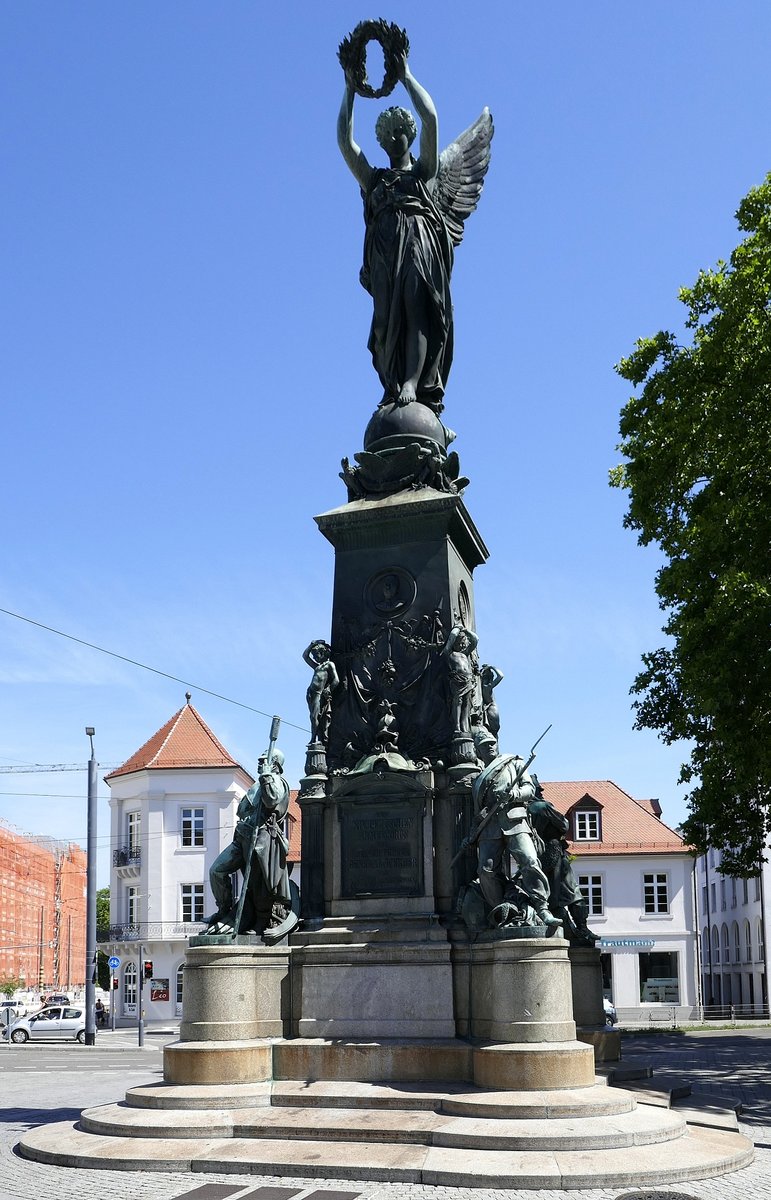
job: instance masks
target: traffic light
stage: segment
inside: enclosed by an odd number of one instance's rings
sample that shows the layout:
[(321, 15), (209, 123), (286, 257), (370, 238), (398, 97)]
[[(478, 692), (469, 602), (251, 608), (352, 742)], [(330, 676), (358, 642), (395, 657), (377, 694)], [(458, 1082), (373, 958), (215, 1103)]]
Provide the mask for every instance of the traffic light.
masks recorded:
[(114, 975), (112, 978), (112, 987), (114, 991), (118, 988), (119, 982), (118, 978)]
[(150, 960), (145, 960), (143, 966), (143, 974), (145, 980), (150, 980), (153, 975), (153, 962)]

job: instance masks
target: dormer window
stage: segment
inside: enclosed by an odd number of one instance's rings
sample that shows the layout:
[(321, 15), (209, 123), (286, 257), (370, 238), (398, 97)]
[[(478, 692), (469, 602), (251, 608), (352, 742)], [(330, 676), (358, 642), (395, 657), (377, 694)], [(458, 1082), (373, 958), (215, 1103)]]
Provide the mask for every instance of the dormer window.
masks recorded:
[(589, 810), (579, 810), (574, 813), (574, 841), (601, 841), (600, 830), (600, 812), (596, 809)]

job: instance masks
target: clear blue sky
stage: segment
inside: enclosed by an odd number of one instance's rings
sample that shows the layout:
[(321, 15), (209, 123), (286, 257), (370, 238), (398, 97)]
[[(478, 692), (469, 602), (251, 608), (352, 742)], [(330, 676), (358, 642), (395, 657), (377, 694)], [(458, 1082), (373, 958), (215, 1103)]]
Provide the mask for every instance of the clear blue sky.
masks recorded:
[[(254, 0), (133, 0), (129, 3), (5, 0), (0, 15), (3, 456), (0, 490), (3, 549), (0, 606), (304, 726), (307, 642), (329, 634), (333, 555), (311, 517), (345, 500), (338, 460), (357, 451), (379, 392), (366, 349), (370, 301), (358, 283), (363, 228), (359, 194), (335, 147), (335, 122), (343, 86), (336, 45), (368, 13), (358, 2), (261, 4)], [(677, 290), (734, 247), (736, 204), (770, 169), (768, 134), (771, 5), (697, 0), (460, 4), (425, 0), (381, 7), (380, 14), (408, 27), (413, 72), (435, 97), (444, 145), (489, 105), (496, 123), (492, 165), (479, 210), (470, 220), (455, 266), (456, 351), (445, 415), (471, 483), (465, 500), (492, 553), (475, 578), (481, 654), (506, 672), (499, 693), (504, 748), (525, 750), (551, 720), (537, 765), (545, 779), (611, 778), (636, 797), (658, 796), (672, 825), (685, 815), (676, 783), (681, 752), (633, 730), (628, 691), (643, 651), (659, 644), (660, 617), (652, 587), (657, 558), (621, 528), (625, 499), (606, 486), (627, 387), (612, 370), (637, 337), (682, 324)], [(94, 724), (101, 763), (121, 763), (183, 703), (185, 688), (0, 613), (0, 764), (76, 762), (88, 756), (84, 725)], [(0, 774), (0, 816), (26, 830), (84, 841), (86, 774)], [(267, 719), (192, 689), (195, 705), (233, 754), (251, 769), (268, 733)], [(357, 134), (374, 162), (372, 127), (383, 102), (357, 101)], [(301, 773), (305, 735), (285, 725), (283, 740), (293, 783)], [(107, 882), (108, 804), (100, 801), (101, 883)]]

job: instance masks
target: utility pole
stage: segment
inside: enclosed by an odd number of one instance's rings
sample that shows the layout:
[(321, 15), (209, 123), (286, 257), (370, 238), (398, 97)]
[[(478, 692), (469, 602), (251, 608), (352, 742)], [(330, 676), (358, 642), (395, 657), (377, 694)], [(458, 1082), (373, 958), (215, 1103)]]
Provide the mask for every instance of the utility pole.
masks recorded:
[(94, 727), (89, 726), (84, 729), (90, 741), (91, 753), (88, 765), (87, 847), (87, 883), (86, 902), (87, 914), (85, 1014), (85, 1037), (86, 1045), (94, 1046), (95, 1042), (96, 1023), (95, 1002), (96, 962), (97, 945), (96, 940), (96, 821), (97, 765), (95, 756), (93, 739), (95, 732)]
[(144, 973), (144, 952), (142, 943), (140, 941), (139, 948), (139, 961), (138, 998), (138, 1022), (137, 1026), (138, 1038), (138, 1046), (143, 1048), (145, 1031), (144, 1026), (143, 995)]

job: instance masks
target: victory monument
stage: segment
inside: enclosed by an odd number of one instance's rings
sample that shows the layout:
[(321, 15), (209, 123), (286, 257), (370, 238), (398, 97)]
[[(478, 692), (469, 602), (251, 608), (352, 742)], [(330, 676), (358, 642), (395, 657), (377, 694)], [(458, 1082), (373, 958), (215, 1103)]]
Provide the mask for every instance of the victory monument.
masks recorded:
[[(368, 348), (374, 369), (372, 403), (360, 450), (341, 460), (347, 501), (314, 518), (335, 555), (331, 629), (317, 629), (302, 656), (312, 673), (306, 696), (311, 733), (298, 799), (302, 810), (301, 894), (288, 877), (282, 819), (289, 798), (275, 724), (254, 786), (241, 802), (233, 842), (211, 868), (214, 911), (205, 934), (191, 939), (185, 965), (184, 1012), (179, 1041), (165, 1048), (164, 1084), (130, 1089), (124, 1103), (86, 1111), (79, 1121), (33, 1130), (21, 1143), (27, 1157), (91, 1166), (390, 1180), (497, 1187), (570, 1188), (660, 1183), (724, 1173), (752, 1161), (752, 1146), (738, 1133), (691, 1127), (669, 1109), (639, 1107), (632, 1095), (595, 1076), (595, 1058), (617, 1056), (617, 1035), (605, 1033), (598, 951), (566, 852), (566, 819), (544, 800), (529, 757), (503, 750), (494, 691), (502, 677), (476, 624), (473, 574), (489, 555), (463, 499), (467, 483), (444, 416), (446, 400), (461, 431), (469, 412), (462, 396), (447, 396), (454, 344), (451, 280), (454, 254), (480, 198), (490, 161), (493, 121), (488, 109), (440, 154), (434, 101), (411, 69), (406, 32), (383, 21), (365, 21), (339, 47), (345, 82), (337, 129), (340, 152), (363, 196), (365, 231), (361, 282), (373, 300)], [(399, 84), (415, 111), (389, 106), (376, 121), (386, 165), (371, 166), (354, 137), (354, 100), (388, 96)], [(385, 78), (376, 90), (366, 76), (366, 46), (382, 45)], [(241, 871), (240, 896), (230, 882)]]

